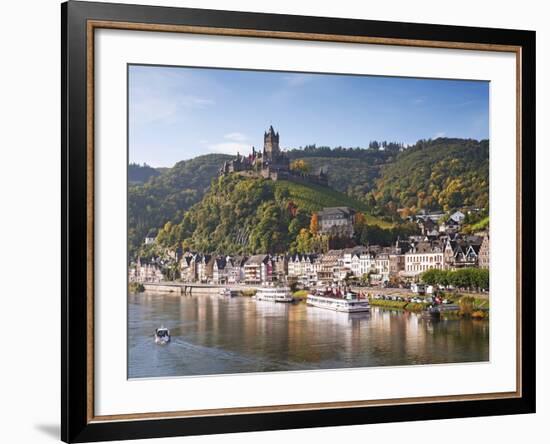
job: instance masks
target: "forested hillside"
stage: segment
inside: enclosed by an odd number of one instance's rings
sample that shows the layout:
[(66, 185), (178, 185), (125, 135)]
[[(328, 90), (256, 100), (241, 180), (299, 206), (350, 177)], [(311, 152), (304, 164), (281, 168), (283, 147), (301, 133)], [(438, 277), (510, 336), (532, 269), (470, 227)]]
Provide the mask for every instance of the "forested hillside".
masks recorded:
[(161, 227), (168, 221), (174, 221), (181, 220), (185, 211), (202, 198), (210, 184), (211, 179), (217, 175), (219, 168), (224, 161), (231, 158), (232, 156), (221, 154), (210, 154), (179, 162), (159, 175), (151, 178), (145, 184), (130, 184), (128, 192), (128, 230), (129, 254), (132, 256), (150, 229), (157, 229)]
[(401, 207), (414, 214), (417, 209), (440, 210), (446, 211), (466, 206), (474, 206), (480, 208), (488, 208), (489, 186), (489, 142), (485, 140), (480, 142), (473, 140), (439, 138), (435, 140), (421, 141), (398, 155), (393, 162), (386, 164), (380, 171), (380, 176), (376, 179), (374, 188), (366, 195), (368, 206), (382, 208), (391, 214)]
[[(173, 248), (179, 246), (198, 251), (224, 253), (258, 253), (263, 252), (280, 253), (300, 250), (299, 235), (302, 230), (310, 227), (312, 213), (324, 207), (342, 205), (347, 205), (362, 210), (362, 204), (339, 192), (327, 187), (283, 181), (276, 181), (232, 175), (216, 179), (208, 192), (200, 202), (193, 206), (177, 224), (169, 223), (160, 231), (157, 240), (163, 246)], [(389, 223), (373, 218), (367, 218), (368, 223), (389, 227)]]
[[(285, 247), (292, 247), (297, 228), (307, 226), (305, 219), (314, 211), (325, 206), (350, 206), (365, 213), (365, 223), (388, 227), (388, 220), (396, 222), (420, 209), (448, 211), (466, 206), (472, 206), (484, 209), (488, 208), (489, 172), (489, 141), (439, 138), (435, 140), (421, 141), (405, 150), (398, 144), (370, 143), (369, 149), (347, 148), (308, 147), (286, 151), (292, 161), (303, 160), (310, 172), (323, 168), (328, 174), (329, 188), (288, 182), (252, 181), (230, 181), (223, 187), (217, 177), (220, 166), (233, 156), (218, 154), (210, 154), (177, 163), (173, 168), (163, 169), (161, 174), (152, 176), (143, 184), (130, 184), (128, 202), (129, 248), (131, 256), (135, 252), (150, 229), (158, 230), (168, 222), (184, 231), (176, 236), (180, 240), (188, 237), (191, 247), (206, 251), (238, 246), (239, 251), (259, 251), (264, 247), (275, 250)], [(288, 219), (283, 203), (289, 201), (298, 208), (298, 221)], [(268, 239), (264, 235), (265, 224), (259, 222), (271, 219), (276, 222), (270, 227), (282, 227), (280, 231), (270, 229)], [(211, 181), (216, 178), (215, 187), (205, 196)], [(190, 215), (185, 212), (197, 203)]]
[(160, 175), (160, 173), (157, 169), (153, 168), (146, 164), (141, 165), (136, 163), (130, 163), (128, 167), (128, 180), (129, 184), (139, 184), (147, 182), (151, 178)]
[(362, 199), (374, 186), (374, 180), (378, 177), (381, 164), (374, 164), (370, 161), (366, 159), (319, 157), (297, 157), (296, 160), (303, 160), (308, 166), (310, 171), (315, 172), (322, 168), (328, 175), (328, 180), (329, 186), (339, 191), (347, 194), (358, 199)]

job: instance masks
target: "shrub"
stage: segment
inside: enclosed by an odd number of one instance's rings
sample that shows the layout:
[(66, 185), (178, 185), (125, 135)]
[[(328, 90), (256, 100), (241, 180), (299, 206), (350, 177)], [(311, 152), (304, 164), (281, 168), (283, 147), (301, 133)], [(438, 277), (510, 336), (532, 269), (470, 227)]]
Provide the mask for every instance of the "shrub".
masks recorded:
[(293, 292), (292, 295), (295, 299), (304, 300), (307, 298), (308, 292), (307, 290), (300, 290)]
[(405, 308), (409, 311), (421, 311), (424, 309), (425, 305), (426, 304), (418, 303), (414, 303), (410, 302), (412, 303), (408, 303)]
[(473, 312), (475, 298), (469, 296), (465, 296), (460, 299), (459, 304), (460, 310), (460, 314), (464, 316), (471, 316)]
[(128, 285), (128, 291), (131, 293), (141, 293), (145, 291), (145, 286), (144, 288), (143, 284), (136, 282), (130, 282)]
[(488, 317), (488, 312), (481, 310), (477, 310), (472, 312), (471, 317), (475, 319), (484, 319)]

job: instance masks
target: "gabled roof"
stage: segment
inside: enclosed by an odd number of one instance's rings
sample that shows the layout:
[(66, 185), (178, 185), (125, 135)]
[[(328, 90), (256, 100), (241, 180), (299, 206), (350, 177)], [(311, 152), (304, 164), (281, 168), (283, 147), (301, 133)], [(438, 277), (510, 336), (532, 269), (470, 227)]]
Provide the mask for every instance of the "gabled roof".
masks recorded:
[(460, 211), (455, 211), (450, 217), (450, 218), (455, 220), (460, 219), (465, 217), (464, 213), (463, 213)]
[(467, 235), (463, 237), (464, 241), (472, 245), (481, 245), (482, 241), (483, 243), (483, 238), (482, 236), (472, 235)]
[(368, 247), (362, 246), (354, 246), (356, 247), (346, 248), (343, 250), (342, 250), (344, 254), (360, 254), (368, 251)]
[(261, 263), (265, 263), (268, 259), (268, 255), (264, 254), (257, 254), (259, 255), (254, 255), (249, 258), (246, 262), (246, 265), (260, 265)]
[(230, 259), (230, 260), (233, 266), (236, 267), (243, 267), (246, 262), (248, 258), (245, 256), (235, 256)]
[(407, 240), (397, 240), (395, 245), (395, 249), (397, 250), (399, 249), (401, 254), (403, 254), (409, 251), (412, 247), (411, 242)]
[(215, 259), (215, 264), (218, 269), (225, 269), (227, 263), (225, 257), (219, 257)]
[(432, 246), (430, 242), (419, 242), (415, 247), (415, 252), (418, 253), (428, 253), (432, 252)]
[(327, 217), (341, 215), (348, 217), (354, 214), (355, 212), (356, 211), (351, 208), (342, 206), (344, 207), (328, 207), (324, 208), (320, 211), (317, 213), (319, 217)]
[(435, 223), (430, 217), (426, 217), (425, 219), (419, 222), (420, 223), (426, 228), (430, 229), (434, 227), (435, 225)]

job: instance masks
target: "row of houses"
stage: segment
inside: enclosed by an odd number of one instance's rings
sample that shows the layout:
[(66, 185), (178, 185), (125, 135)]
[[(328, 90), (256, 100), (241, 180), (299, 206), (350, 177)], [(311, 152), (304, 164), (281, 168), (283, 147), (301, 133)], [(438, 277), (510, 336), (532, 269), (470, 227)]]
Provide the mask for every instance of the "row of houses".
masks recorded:
[[(339, 282), (353, 277), (367, 279), (372, 283), (385, 283), (393, 277), (405, 280), (414, 280), (422, 273), (430, 269), (451, 270), (467, 267), (489, 268), (489, 234), (477, 235), (468, 235), (454, 234), (434, 238), (430, 236), (412, 236), (405, 240), (398, 240), (392, 247), (368, 246), (360, 246), (338, 250), (331, 250), (322, 254), (304, 254), (282, 255), (259, 254), (250, 256), (213, 255), (189, 252), (183, 253), (174, 264), (178, 271), (177, 275), (179, 280), (186, 283), (240, 284), (257, 285), (268, 282), (297, 282), (306, 286)], [(158, 282), (166, 278), (162, 270), (169, 266), (159, 260), (139, 260), (130, 267), (129, 276), (130, 281), (145, 282)]]

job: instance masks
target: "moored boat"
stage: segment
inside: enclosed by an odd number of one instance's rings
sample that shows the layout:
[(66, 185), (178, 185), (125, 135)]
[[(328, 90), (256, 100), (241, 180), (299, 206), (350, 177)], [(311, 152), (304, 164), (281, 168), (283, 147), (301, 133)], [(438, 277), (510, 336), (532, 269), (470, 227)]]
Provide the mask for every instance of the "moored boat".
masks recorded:
[(441, 311), (438, 307), (430, 306), (421, 311), (421, 314), (422, 318), (427, 319), (439, 319), (441, 315)]
[(294, 300), (288, 287), (277, 287), (259, 287), (256, 292), (255, 299), (258, 300), (276, 302), (291, 302)]
[(219, 291), (219, 296), (226, 297), (233, 297), (234, 295), (234, 293), (228, 288), (221, 288)]
[(366, 312), (370, 311), (370, 305), (367, 299), (360, 299), (355, 293), (348, 293), (343, 297), (334, 295), (330, 293), (322, 293), (318, 294), (308, 294), (306, 301), (308, 305), (316, 307), (335, 311), (351, 313), (362, 312)]
[(155, 330), (155, 343), (160, 344), (166, 344), (171, 341), (171, 338), (169, 329), (165, 327), (161, 326)]

